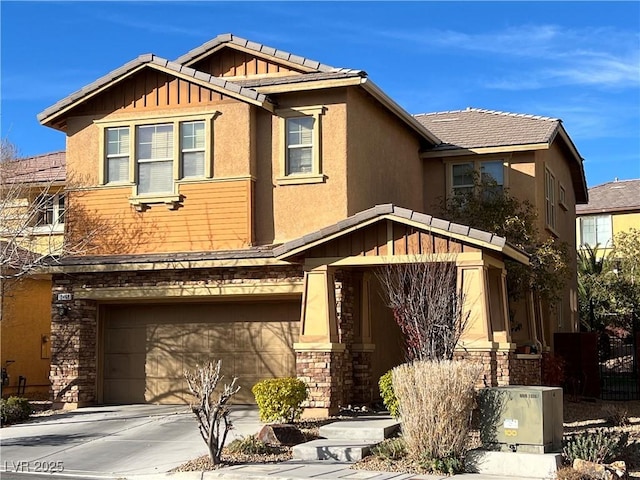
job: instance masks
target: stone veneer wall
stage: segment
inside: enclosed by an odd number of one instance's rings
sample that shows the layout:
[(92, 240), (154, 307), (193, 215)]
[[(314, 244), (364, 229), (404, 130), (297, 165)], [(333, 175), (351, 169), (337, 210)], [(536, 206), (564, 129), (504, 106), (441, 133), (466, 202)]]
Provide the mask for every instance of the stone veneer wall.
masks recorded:
[[(51, 366), (50, 377), (52, 384), (51, 398), (55, 403), (72, 403), (89, 404), (97, 402), (97, 370), (98, 306), (96, 301), (90, 300), (74, 299), (70, 301), (57, 301), (57, 295), (61, 293), (73, 293), (74, 289), (108, 287), (138, 287), (182, 285), (187, 286), (195, 285), (199, 286), (229, 284), (240, 284), (245, 281), (278, 282), (286, 280), (301, 280), (303, 275), (300, 266), (280, 267), (206, 268), (200, 269), (108, 272), (90, 273), (57, 274), (53, 275), (51, 347)], [(69, 309), (64, 316), (59, 316), (57, 305), (63, 305)]]
[(353, 404), (361, 404), (368, 405), (372, 403), (374, 398), (374, 382), (372, 376), (372, 352), (354, 351), (352, 356), (353, 360), (353, 382), (354, 384), (352, 400)]
[(477, 387), (490, 386), (521, 385), (540, 385), (541, 381), (541, 361), (539, 357), (525, 357), (519, 356), (510, 351), (481, 351), (461, 352), (455, 353), (455, 358), (481, 362), (484, 369), (484, 374), (482, 379), (478, 383)]

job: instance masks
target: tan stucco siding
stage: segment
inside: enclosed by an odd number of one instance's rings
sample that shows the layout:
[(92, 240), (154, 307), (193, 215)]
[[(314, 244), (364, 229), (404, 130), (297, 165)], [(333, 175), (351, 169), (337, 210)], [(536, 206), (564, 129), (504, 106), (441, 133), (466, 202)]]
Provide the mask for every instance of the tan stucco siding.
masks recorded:
[[(284, 95), (278, 98), (278, 106), (284, 108), (324, 105), (325, 110), (321, 116), (321, 150), (320, 171), (326, 177), (322, 183), (278, 185), (278, 179), (284, 175), (282, 168), (284, 149), (281, 138), (281, 124), (278, 117), (270, 117), (271, 129), (270, 134), (261, 128), (261, 141), (266, 146), (271, 141), (271, 162), (272, 176), (270, 180), (273, 190), (273, 228), (276, 236), (273, 241), (277, 243), (293, 239), (339, 221), (348, 216), (347, 207), (346, 157), (347, 153), (346, 138), (346, 94), (344, 89)], [(260, 177), (258, 182), (267, 182), (267, 177)], [(262, 215), (258, 205), (257, 216)]]
[(391, 203), (419, 211), (423, 209), (422, 161), (419, 157), (420, 144), (417, 135), (381, 106), (378, 101), (358, 88), (350, 88), (347, 93), (347, 152), (348, 164), (347, 171), (348, 215), (354, 214), (378, 204)]
[(238, 181), (179, 184), (179, 192), (183, 197), (182, 207), (172, 211), (162, 204), (157, 204), (142, 212), (136, 212), (129, 202), (131, 188), (102, 188), (70, 193), (70, 206), (68, 226), (70, 236), (93, 234), (97, 236), (86, 254), (125, 254), (163, 252), (179, 252), (246, 248), (251, 242), (251, 180)]
[(250, 53), (228, 48), (222, 48), (209, 56), (199, 61), (193, 65), (195, 69), (217, 77), (247, 77), (259, 75), (291, 75), (300, 73), (300, 71), (294, 69), (283, 65), (271, 60), (264, 59)]

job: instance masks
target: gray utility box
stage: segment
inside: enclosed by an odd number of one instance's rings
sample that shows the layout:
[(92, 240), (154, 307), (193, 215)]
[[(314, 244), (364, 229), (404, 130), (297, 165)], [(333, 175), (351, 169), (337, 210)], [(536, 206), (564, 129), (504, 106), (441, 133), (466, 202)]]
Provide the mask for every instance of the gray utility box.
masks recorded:
[(563, 426), (563, 393), (561, 388), (536, 386), (505, 386), (501, 387), (486, 388), (480, 391), (479, 400), (479, 417), (480, 436), (484, 449), (532, 453), (558, 452), (562, 449)]

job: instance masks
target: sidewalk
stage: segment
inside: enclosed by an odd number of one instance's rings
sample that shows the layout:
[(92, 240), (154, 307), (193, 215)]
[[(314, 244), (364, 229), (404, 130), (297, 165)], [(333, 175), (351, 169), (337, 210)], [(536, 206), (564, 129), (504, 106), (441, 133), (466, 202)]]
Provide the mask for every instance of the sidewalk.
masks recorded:
[[(468, 473), (456, 475), (452, 477), (444, 475), (419, 475), (404, 473), (385, 472), (350, 469), (351, 464), (345, 463), (323, 462), (302, 462), (294, 460), (278, 464), (241, 465), (223, 468), (216, 471), (167, 473), (163, 478), (170, 480), (317, 480), (335, 480), (339, 479), (350, 480), (441, 480), (454, 478), (456, 480), (514, 480), (514, 477), (508, 477)], [(127, 476), (126, 480), (149, 480), (160, 476), (137, 475), (137, 476)], [(545, 480), (540, 478), (530, 477), (517, 477), (517, 480)]]

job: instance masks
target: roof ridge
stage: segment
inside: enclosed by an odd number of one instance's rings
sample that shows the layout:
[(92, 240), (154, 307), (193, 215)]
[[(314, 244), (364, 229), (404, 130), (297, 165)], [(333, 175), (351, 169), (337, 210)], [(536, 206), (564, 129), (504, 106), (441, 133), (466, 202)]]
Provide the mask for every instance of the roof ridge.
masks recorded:
[(51, 156), (62, 154), (66, 154), (66, 150), (62, 149), (64, 150), (59, 150), (50, 152), (27, 156), (28, 157), (21, 157), (15, 159), (17, 160), (24, 161), (29, 160)]
[(509, 112), (471, 107), (467, 107), (466, 109), (452, 110), (448, 111), (430, 112), (414, 115), (415, 117), (420, 116), (426, 116), (446, 114), (459, 113), (473, 112), (515, 117), (522, 118), (528, 118), (538, 120), (561, 122), (561, 119), (557, 118), (531, 114)]
[(638, 179), (623, 179), (613, 180), (599, 184), (589, 188), (589, 190), (591, 190), (597, 188), (606, 186), (612, 184), (628, 183), (635, 182), (640, 182), (640, 178), (636, 178)]
[(181, 64), (187, 63), (198, 57), (219, 46), (226, 43), (234, 44), (247, 49), (284, 60), (298, 65), (310, 68), (323, 72), (332, 72), (346, 70), (351, 70), (332, 66), (276, 48), (272, 47), (240, 37), (231, 33), (219, 34), (214, 38), (191, 50), (177, 58), (175, 62)]

